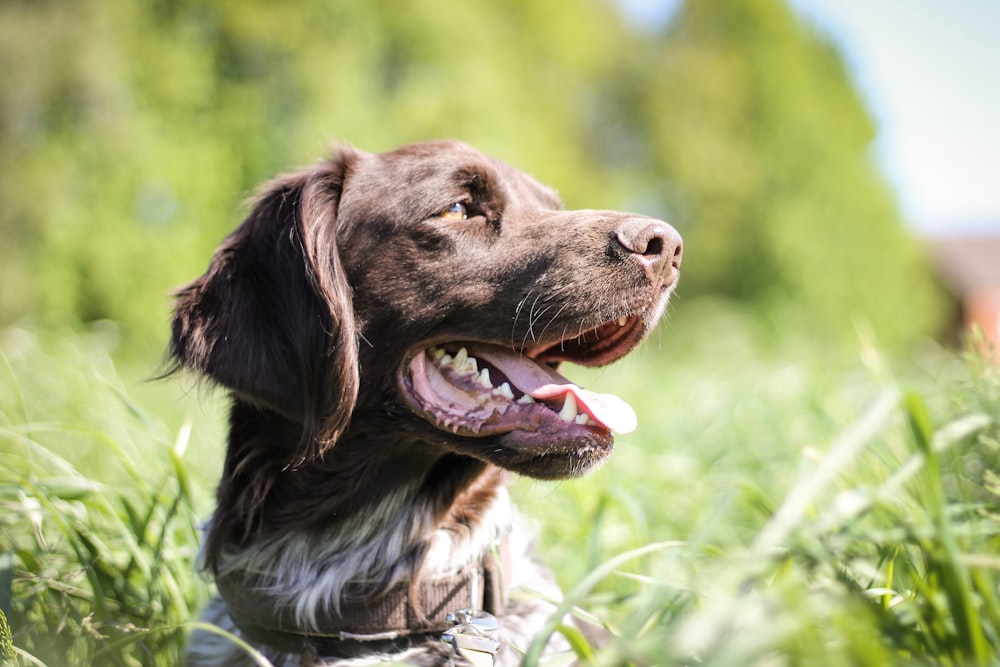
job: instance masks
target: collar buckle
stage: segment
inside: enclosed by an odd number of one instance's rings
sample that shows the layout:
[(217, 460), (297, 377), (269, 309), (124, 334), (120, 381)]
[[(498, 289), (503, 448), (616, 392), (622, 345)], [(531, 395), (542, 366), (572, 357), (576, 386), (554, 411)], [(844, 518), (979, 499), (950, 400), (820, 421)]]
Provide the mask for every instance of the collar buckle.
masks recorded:
[(479, 604), (483, 572), (478, 568), (471, 568), (469, 589), (470, 595), (469, 607), (448, 613), (445, 620), (455, 625), (442, 634), (441, 640), (451, 646), (455, 655), (466, 659), (475, 667), (495, 667), (495, 657), (502, 643), (489, 635), (499, 629), (499, 622), (493, 614), (477, 608)]
[(466, 659), (475, 667), (494, 667), (496, 655), (501, 645), (500, 641), (483, 635), (481, 631), (473, 624), (464, 624), (446, 631), (442, 636), (442, 641), (451, 645), (455, 655)]

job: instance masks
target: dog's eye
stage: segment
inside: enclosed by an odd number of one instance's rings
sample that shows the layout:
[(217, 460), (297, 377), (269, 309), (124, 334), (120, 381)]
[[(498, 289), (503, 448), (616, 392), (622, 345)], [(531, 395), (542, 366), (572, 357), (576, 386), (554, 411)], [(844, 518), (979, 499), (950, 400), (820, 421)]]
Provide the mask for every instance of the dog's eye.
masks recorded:
[(460, 202), (456, 202), (449, 207), (438, 214), (438, 217), (453, 220), (464, 220), (468, 218), (468, 211), (466, 206)]

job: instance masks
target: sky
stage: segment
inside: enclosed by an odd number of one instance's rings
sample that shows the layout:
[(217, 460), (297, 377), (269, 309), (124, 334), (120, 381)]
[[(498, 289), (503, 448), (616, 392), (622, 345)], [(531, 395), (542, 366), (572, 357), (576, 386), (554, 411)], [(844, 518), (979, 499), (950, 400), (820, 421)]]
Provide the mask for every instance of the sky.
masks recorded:
[[(926, 234), (1000, 232), (1000, 0), (790, 0), (792, 7), (839, 48), (879, 129), (873, 150), (876, 161), (897, 194), (904, 217), (914, 230)], [(627, 15), (645, 24), (668, 21), (680, 0), (619, 0)]]

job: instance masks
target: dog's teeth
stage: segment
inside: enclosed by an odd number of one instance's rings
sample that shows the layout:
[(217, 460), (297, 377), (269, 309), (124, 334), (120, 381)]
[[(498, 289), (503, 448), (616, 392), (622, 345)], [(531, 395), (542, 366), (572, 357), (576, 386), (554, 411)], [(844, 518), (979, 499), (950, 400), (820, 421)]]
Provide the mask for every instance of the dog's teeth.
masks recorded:
[(514, 395), (510, 386), (507, 382), (503, 382), (500, 386), (494, 389), (492, 393), (496, 395), (501, 396), (511, 401), (515, 400), (514, 399)]
[(564, 405), (559, 413), (559, 417), (564, 421), (571, 422), (576, 418), (578, 411), (577, 401), (572, 393), (567, 393), (565, 399)]
[(438, 366), (442, 367), (454, 364), (453, 363), (453, 359), (450, 355), (444, 354), (438, 361)]
[(445, 355), (445, 349), (436, 347), (429, 350), (431, 358), (435, 361), (440, 361)]
[(587, 425), (591, 423), (588, 413), (580, 413), (574, 418), (573, 422), (580, 425)]
[(489, 369), (485, 367), (476, 377), (476, 381), (488, 388), (493, 388), (490, 378)]
[(461, 347), (455, 355), (451, 363), (458, 372), (463, 373), (476, 373), (478, 370), (478, 362), (476, 358), (469, 356), (466, 348)]
[(516, 402), (520, 404), (533, 404), (537, 401), (531, 396), (527, 394), (523, 394)]
[(617, 322), (619, 326), (624, 326), (627, 324), (628, 318), (624, 316), (621, 316), (617, 321)]

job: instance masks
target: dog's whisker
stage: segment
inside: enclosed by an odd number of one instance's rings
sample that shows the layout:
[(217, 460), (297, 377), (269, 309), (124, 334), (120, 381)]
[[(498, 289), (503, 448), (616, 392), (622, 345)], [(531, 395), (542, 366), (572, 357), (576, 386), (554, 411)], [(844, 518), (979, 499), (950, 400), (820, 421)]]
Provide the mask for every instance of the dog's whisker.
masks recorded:
[(524, 297), (516, 304), (511, 330), (511, 348), (518, 349), (519, 353), (524, 351), (528, 335), (527, 330), (523, 337), (519, 349), (515, 344), (517, 325), (522, 309), (528, 299), (534, 290), (534, 288), (530, 288)]
[(538, 322), (540, 318), (549, 307), (547, 306), (540, 312), (536, 309), (539, 298), (543, 295), (539, 294), (532, 303), (528, 316), (528, 329), (533, 342), (538, 342), (540, 337), (534, 334), (534, 325)]
[[(545, 332), (558, 318), (561, 313), (568, 307), (567, 303), (561, 306), (545, 325), (540, 333), (540, 336), (544, 336)], [(546, 309), (549, 309), (550, 307), (546, 305)]]
[(531, 324), (531, 329), (534, 342), (542, 342), (548, 324), (544, 325), (541, 330), (536, 334), (534, 333), (535, 325), (540, 322), (547, 311), (551, 309), (551, 306), (546, 306), (534, 314)]
[[(528, 339), (530, 336), (534, 342), (532, 326), (531, 308), (530, 307), (527, 317), (527, 322), (524, 334), (521, 339), (519, 351), (523, 353), (527, 345)], [(514, 328), (516, 328), (517, 319), (522, 311), (523, 307), (534, 291), (533, 287), (518, 304), (514, 320)]]

